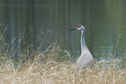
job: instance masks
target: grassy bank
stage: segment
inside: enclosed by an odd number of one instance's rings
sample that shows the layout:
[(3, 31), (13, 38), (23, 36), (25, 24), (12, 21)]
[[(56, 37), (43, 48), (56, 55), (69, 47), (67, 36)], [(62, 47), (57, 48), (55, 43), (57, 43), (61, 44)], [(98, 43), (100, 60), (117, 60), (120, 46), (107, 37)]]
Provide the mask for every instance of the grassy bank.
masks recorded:
[(86, 68), (85, 70), (81, 71), (75, 69), (75, 65), (73, 63), (67, 62), (58, 62), (51, 60), (53, 61), (49, 61), (44, 64), (41, 64), (37, 62), (35, 62), (31, 64), (25, 64), (21, 65), (18, 69), (14, 69), (12, 63), (8, 61), (4, 66), (0, 68), (0, 84), (125, 84), (126, 82), (126, 71), (124, 70), (120, 70), (115, 67), (107, 69), (106, 71), (106, 69), (102, 67), (103, 68), (96, 68), (97, 64), (92, 68)]
[[(114, 59), (113, 59), (108, 62), (96, 62), (94, 66), (90, 67), (87, 68), (81, 71), (76, 69), (77, 68), (75, 64), (70, 61), (71, 59), (69, 53), (66, 51), (59, 49), (59, 47), (54, 47), (50, 50), (48, 50), (43, 53), (37, 54), (34, 59), (35, 60), (30, 60), (24, 63), (19, 63), (17, 68), (14, 68), (13, 62), (5, 57), (2, 58), (2, 55), (0, 59), (5, 61), (1, 61), (0, 72), (0, 84), (126, 84), (126, 71), (123, 69), (119, 69), (117, 65), (118, 60)], [(61, 60), (59, 57), (61, 52), (62, 50), (63, 56), (61, 56), (60, 57), (62, 57), (62, 61)], [(106, 69), (106, 65), (110, 67), (108, 67)]]

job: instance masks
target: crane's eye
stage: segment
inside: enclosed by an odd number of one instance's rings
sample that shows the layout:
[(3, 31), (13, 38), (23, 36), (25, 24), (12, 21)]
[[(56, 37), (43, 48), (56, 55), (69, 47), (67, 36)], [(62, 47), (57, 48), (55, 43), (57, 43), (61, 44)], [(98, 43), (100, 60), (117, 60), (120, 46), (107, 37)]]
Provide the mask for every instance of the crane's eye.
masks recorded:
[(81, 25), (78, 25), (77, 28), (81, 27)]

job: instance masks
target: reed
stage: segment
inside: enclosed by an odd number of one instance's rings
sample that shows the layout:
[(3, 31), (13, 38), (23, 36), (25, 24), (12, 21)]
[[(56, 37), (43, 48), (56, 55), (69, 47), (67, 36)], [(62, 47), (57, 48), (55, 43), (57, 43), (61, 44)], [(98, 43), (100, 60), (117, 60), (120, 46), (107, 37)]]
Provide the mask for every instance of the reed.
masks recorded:
[(19, 52), (19, 57), (17, 62), (16, 63), (16, 68), (13, 60), (9, 58), (8, 53), (9, 46), (6, 44), (3, 38), (6, 28), (4, 32), (0, 34), (0, 77), (0, 84), (126, 84), (126, 71), (124, 68), (120, 68), (118, 64), (120, 63), (120, 60), (118, 59), (112, 58), (111, 60), (107, 61), (103, 60), (94, 62), (94, 66), (88, 67), (82, 70), (77, 69), (76, 64), (71, 61), (73, 61), (71, 56), (69, 52), (66, 50), (61, 49), (60, 46), (55, 43), (51, 44), (45, 51), (34, 54), (33, 59), (28, 59), (27, 53)]
[[(88, 67), (82, 70), (78, 70), (75, 68), (77, 68), (75, 64), (70, 61), (71, 59), (70, 55), (67, 51), (63, 50), (58, 46), (54, 45), (48, 47), (48, 49), (41, 53), (36, 54), (33, 61), (30, 61), (30, 60), (24, 63), (20, 63), (17, 68), (14, 68), (13, 62), (9, 59), (5, 57), (1, 59), (4, 60), (1, 66), (0, 67), (0, 84), (126, 84), (126, 73), (125, 69), (120, 69), (116, 66), (117, 62), (119, 61), (113, 58), (112, 60), (106, 62), (100, 61), (101, 62), (96, 62), (93, 67)], [(110, 66), (106, 68), (107, 67), (103, 66), (104, 64)], [(62, 57), (64, 58), (59, 58)], [(62, 53), (64, 54), (61, 54)]]

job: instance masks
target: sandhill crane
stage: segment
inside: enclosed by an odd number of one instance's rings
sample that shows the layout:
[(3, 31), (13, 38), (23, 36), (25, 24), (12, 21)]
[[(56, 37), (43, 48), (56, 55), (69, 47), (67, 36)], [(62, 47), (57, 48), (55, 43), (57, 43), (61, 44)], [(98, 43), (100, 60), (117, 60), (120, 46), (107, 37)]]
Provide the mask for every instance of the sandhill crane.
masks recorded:
[(75, 30), (79, 30), (81, 33), (81, 54), (79, 58), (77, 59), (77, 63), (76, 61), (78, 67), (83, 68), (90, 64), (93, 60), (93, 57), (88, 48), (86, 45), (85, 40), (85, 27), (83, 25), (79, 25), (75, 28), (69, 30), (71, 31)]

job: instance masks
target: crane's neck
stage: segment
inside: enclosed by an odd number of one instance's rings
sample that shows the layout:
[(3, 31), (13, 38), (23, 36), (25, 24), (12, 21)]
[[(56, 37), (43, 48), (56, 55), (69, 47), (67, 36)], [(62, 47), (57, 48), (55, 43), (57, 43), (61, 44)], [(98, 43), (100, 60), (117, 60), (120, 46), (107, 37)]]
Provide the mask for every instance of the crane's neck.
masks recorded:
[(85, 31), (83, 30), (81, 30), (81, 52), (83, 52), (87, 47), (85, 41)]

